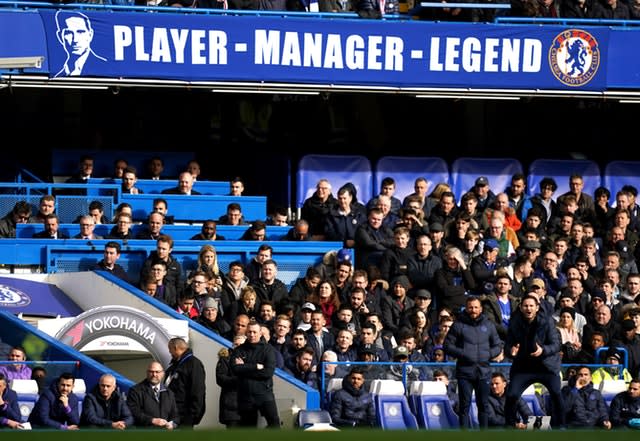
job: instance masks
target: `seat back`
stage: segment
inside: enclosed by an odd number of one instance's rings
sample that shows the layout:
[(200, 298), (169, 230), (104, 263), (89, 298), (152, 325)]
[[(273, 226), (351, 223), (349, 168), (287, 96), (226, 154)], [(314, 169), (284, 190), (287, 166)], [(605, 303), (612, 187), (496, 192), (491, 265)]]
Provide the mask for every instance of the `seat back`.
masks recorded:
[(383, 429), (390, 430), (398, 430), (417, 429), (418, 425), (417, 420), (410, 407), (405, 392), (404, 384), (400, 381), (394, 380), (379, 379), (371, 381), (370, 391), (374, 397), (377, 421), (379, 426)]
[(316, 424), (332, 424), (332, 419), (330, 414), (328, 410), (314, 409), (313, 410), (307, 409), (300, 409), (297, 415), (296, 422), (297, 426), (301, 428), (306, 429)]
[(605, 379), (600, 382), (599, 387), (601, 393), (605, 402), (609, 406), (614, 397), (619, 393), (628, 390), (628, 386), (624, 379)]
[(459, 423), (458, 418), (454, 411), (448, 398), (446, 386), (443, 382), (435, 381), (416, 381), (411, 383), (409, 391), (409, 402), (412, 407), (418, 423), (419, 427), (429, 429), (451, 429), (459, 427)]
[(584, 185), (583, 192), (592, 196), (597, 188), (602, 185), (602, 174), (599, 165), (594, 161), (589, 160), (557, 159), (539, 159), (533, 161), (529, 167), (529, 173), (527, 179), (527, 193), (532, 196), (539, 191), (539, 185), (541, 180), (545, 177), (550, 177), (554, 179), (558, 187), (554, 195), (555, 198), (569, 191), (569, 182), (571, 175), (578, 174), (583, 176)]
[(396, 184), (395, 196), (401, 201), (408, 195), (414, 192), (414, 184), (417, 177), (424, 177), (429, 184), (429, 189), (433, 189), (435, 185), (442, 182), (449, 183), (450, 179), (448, 164), (442, 158), (436, 157), (412, 157), (387, 156), (379, 158), (375, 166), (373, 189), (374, 195), (379, 194), (382, 180), (387, 177), (393, 178)]
[(603, 186), (610, 190), (611, 194), (611, 203), (615, 203), (615, 194), (625, 185), (633, 185), (636, 189), (640, 189), (640, 161), (611, 161), (605, 165), (603, 176)]
[(324, 408), (328, 409), (330, 405), (333, 398), (334, 393), (338, 390), (342, 389), (342, 384), (343, 378), (331, 378), (328, 382), (326, 387), (325, 396)]
[(10, 383), (10, 388), (16, 392), (21, 415), (22, 422), (26, 422), (39, 397), (39, 392), (37, 380), (25, 379), (13, 379)]
[(83, 401), (86, 395), (86, 384), (83, 378), (76, 378), (74, 382), (73, 393), (77, 396), (78, 400), (78, 410), (81, 415), (82, 412)]
[(523, 167), (519, 160), (512, 158), (486, 158), (462, 157), (453, 162), (451, 168), (451, 178), (452, 188), (458, 202), (459, 202), (463, 194), (468, 191), (475, 185), (475, 181), (478, 177), (483, 176), (487, 177), (491, 191), (496, 194), (504, 191), (506, 187), (510, 185), (512, 175), (516, 173), (523, 173)]
[(358, 201), (364, 204), (372, 197), (373, 180), (372, 175), (372, 167), (368, 157), (357, 155), (323, 155), (309, 154), (302, 157), (298, 163), (296, 193), (297, 208), (300, 209), (303, 205), (305, 200), (315, 192), (317, 181), (324, 178), (329, 180), (332, 187), (332, 194), (336, 196), (337, 191), (340, 187), (348, 182), (353, 183), (356, 189)]

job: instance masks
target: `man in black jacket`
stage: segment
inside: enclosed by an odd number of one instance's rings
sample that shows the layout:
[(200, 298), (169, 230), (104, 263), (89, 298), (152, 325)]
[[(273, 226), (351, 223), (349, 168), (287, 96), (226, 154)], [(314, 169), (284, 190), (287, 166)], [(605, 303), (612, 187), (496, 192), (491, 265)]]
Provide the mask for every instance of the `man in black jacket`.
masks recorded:
[(108, 374), (103, 374), (99, 379), (98, 383), (92, 391), (87, 394), (83, 401), (81, 421), (81, 426), (91, 426), (97, 428), (110, 428), (120, 430), (133, 426), (134, 419), (124, 397), (117, 388), (115, 376)]
[(455, 372), (458, 381), (459, 401), (459, 419), (461, 428), (470, 428), (469, 417), (472, 394), (475, 390), (480, 428), (488, 428), (488, 422), (487, 412), (490, 389), (489, 385), (491, 372), (490, 362), (501, 354), (502, 349), (501, 342), (494, 324), (483, 313), (482, 305), (479, 298), (472, 296), (467, 298), (464, 312), (459, 315), (459, 319), (455, 321), (447, 334), (444, 344), (445, 353), (457, 360)]
[(516, 421), (517, 401), (528, 386), (536, 382), (543, 384), (549, 392), (552, 400), (552, 417), (551, 424), (555, 427), (565, 427), (564, 405), (561, 393), (561, 382), (559, 374), (561, 366), (560, 350), (561, 344), (560, 334), (555, 327), (552, 316), (540, 313), (540, 304), (536, 296), (526, 295), (520, 303), (520, 310), (510, 319), (504, 353), (513, 359), (505, 406), (505, 413), (506, 427), (516, 427)]
[(193, 353), (183, 338), (178, 337), (170, 339), (168, 347), (172, 360), (166, 371), (165, 385), (174, 393), (179, 414), (182, 428), (191, 428), (195, 425), (199, 424), (205, 412), (206, 376), (203, 364)]
[(273, 376), (276, 364), (276, 356), (274, 348), (261, 338), (260, 324), (252, 319), (247, 328), (247, 341), (234, 350), (231, 356), (231, 370), (239, 377), (238, 404), (240, 415), (240, 426), (256, 428), (258, 420), (258, 411), (266, 420), (269, 428), (280, 428), (280, 420), (273, 390)]
[(162, 381), (164, 377), (164, 369), (158, 361), (154, 361), (149, 364), (146, 374), (146, 379), (132, 387), (128, 392), (127, 403), (134, 417), (136, 427), (155, 428), (160, 428), (168, 430), (173, 430), (178, 426), (180, 419), (175, 398), (173, 392), (165, 387)]

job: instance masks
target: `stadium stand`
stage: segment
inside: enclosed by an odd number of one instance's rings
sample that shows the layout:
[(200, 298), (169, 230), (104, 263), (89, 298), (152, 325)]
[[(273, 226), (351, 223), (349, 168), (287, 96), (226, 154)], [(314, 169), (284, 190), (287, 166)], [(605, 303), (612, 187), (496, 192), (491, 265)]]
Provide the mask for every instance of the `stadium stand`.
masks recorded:
[(492, 191), (496, 194), (505, 190), (506, 187), (510, 185), (511, 176), (516, 173), (523, 173), (523, 167), (519, 160), (512, 158), (493, 158), (463, 157), (455, 160), (451, 165), (451, 183), (453, 191), (458, 201), (459, 201), (463, 194), (473, 187), (476, 179), (480, 176), (484, 176), (488, 178), (489, 184)]
[(375, 167), (373, 189), (375, 195), (380, 191), (381, 183), (385, 177), (392, 177), (396, 183), (396, 189), (395, 196), (402, 201), (404, 197), (414, 192), (414, 183), (416, 178), (424, 176), (429, 184), (429, 188), (433, 189), (435, 185), (442, 182), (449, 183), (450, 179), (449, 168), (448, 164), (442, 158), (434, 157), (383, 156), (376, 162)]
[(528, 170), (527, 183), (527, 193), (532, 196), (539, 192), (539, 183), (545, 177), (550, 177), (554, 179), (558, 186), (555, 195), (559, 196), (570, 190), (569, 183), (570, 176), (574, 174), (579, 174), (583, 176), (584, 182), (584, 187), (583, 191), (592, 196), (597, 188), (602, 185), (602, 175), (599, 165), (594, 161), (589, 160), (567, 159), (537, 159), (531, 163)]

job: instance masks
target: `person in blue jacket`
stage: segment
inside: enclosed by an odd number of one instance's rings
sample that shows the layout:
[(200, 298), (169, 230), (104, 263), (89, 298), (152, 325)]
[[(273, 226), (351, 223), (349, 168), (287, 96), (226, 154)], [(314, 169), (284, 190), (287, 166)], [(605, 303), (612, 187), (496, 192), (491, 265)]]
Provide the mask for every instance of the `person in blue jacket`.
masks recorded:
[(489, 320), (483, 313), (483, 309), (480, 299), (474, 296), (468, 296), (466, 302), (464, 312), (460, 314), (446, 335), (444, 346), (446, 354), (456, 359), (456, 377), (458, 381), (459, 403), (459, 421), (462, 428), (470, 427), (469, 412), (472, 399), (472, 394), (475, 390), (480, 428), (488, 428), (488, 414), (491, 372), (490, 362), (500, 356), (502, 352), (502, 343), (499, 337), (494, 323)]
[(640, 427), (640, 378), (635, 378), (629, 382), (628, 390), (617, 394), (610, 403), (609, 412), (610, 420), (614, 428), (636, 428)]
[(71, 373), (65, 372), (60, 375), (57, 381), (51, 384), (50, 388), (46, 390), (41, 394), (32, 411), (29, 417), (29, 421), (34, 428), (44, 428), (66, 430), (78, 430), (80, 421), (79, 406), (79, 399), (72, 391), (74, 386), (75, 378)]
[(119, 430), (123, 430), (134, 425), (134, 420), (133, 416), (124, 396), (118, 390), (115, 377), (110, 374), (103, 374), (99, 379), (98, 383), (92, 391), (88, 394), (83, 401), (81, 420), (81, 427), (90, 426), (96, 428), (111, 428)]
[(330, 412), (333, 423), (339, 427), (373, 427), (376, 423), (376, 417), (373, 396), (366, 389), (364, 371), (361, 366), (354, 366), (344, 378), (342, 382), (342, 389), (335, 392), (330, 404)]
[(16, 392), (9, 388), (6, 377), (2, 374), (0, 374), (0, 429), (3, 428), (20, 429), (23, 427), (21, 423), (21, 415), (18, 402), (18, 398)]

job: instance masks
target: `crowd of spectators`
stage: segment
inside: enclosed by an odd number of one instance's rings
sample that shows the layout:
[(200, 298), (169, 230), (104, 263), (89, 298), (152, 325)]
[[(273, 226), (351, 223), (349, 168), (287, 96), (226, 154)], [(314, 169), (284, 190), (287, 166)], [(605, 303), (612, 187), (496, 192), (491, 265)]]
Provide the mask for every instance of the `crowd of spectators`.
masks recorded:
[[(584, 180), (579, 174), (568, 177), (570, 191), (556, 196), (557, 184), (551, 177), (541, 180), (538, 194), (527, 197), (525, 175), (514, 174), (507, 189), (491, 189), (489, 180), (481, 175), (464, 195), (455, 195), (447, 184), (441, 182), (430, 193), (425, 179), (417, 177), (412, 195), (396, 195), (393, 178), (384, 179), (379, 194), (368, 201), (359, 201), (352, 183), (341, 185), (334, 198), (330, 181), (319, 180), (314, 193), (306, 200), (288, 240), (329, 240), (342, 242), (343, 249), (328, 251), (324, 259), (288, 288), (278, 277), (278, 257), (260, 232), (267, 222), (254, 222), (247, 226), (258, 243), (256, 257), (246, 264), (232, 261), (226, 274), (219, 268), (214, 246), (204, 245), (198, 257), (198, 267), (184, 278), (181, 266), (171, 255), (174, 240), (161, 232), (155, 236), (157, 247), (144, 264), (138, 283), (146, 292), (231, 341), (239, 341), (253, 322), (260, 324), (262, 337), (251, 344), (266, 343), (275, 350), (275, 366), (320, 390), (322, 375), (346, 379), (351, 386), (377, 378), (397, 378), (398, 371), (372, 363), (360, 372), (348, 372), (342, 365), (330, 370), (322, 361), (460, 362), (467, 354), (454, 350), (446, 335), (461, 320), (486, 319), (496, 330), (497, 339), (486, 362), (512, 362), (519, 352), (508, 344), (513, 321), (522, 322), (523, 308), (537, 307), (536, 315), (552, 324), (550, 334), (559, 345), (545, 347), (570, 365), (609, 363), (597, 376), (615, 376), (626, 360), (625, 379), (633, 386), (640, 373), (640, 278), (636, 262), (639, 255), (640, 208), (636, 202), (637, 189), (629, 185), (615, 190), (615, 206), (608, 203), (611, 190), (599, 187), (592, 196), (583, 192)], [(0, 231), (29, 220), (31, 214), (20, 203), (0, 224)], [(42, 222), (47, 226), (56, 208), (47, 197), (41, 201)], [(423, 367), (412, 369), (415, 379), (433, 379), (442, 372)], [(113, 265), (119, 252), (113, 241), (106, 245), (104, 265)], [(221, 355), (220, 366), (227, 366), (229, 377), (233, 376), (234, 349)], [(253, 419), (253, 415), (224, 415), (230, 426)], [(465, 318), (470, 298), (477, 299), (472, 319)], [(230, 378), (218, 378), (218, 384), (239, 385)], [(241, 218), (232, 205), (227, 217)], [(128, 215), (126, 207), (121, 207), (117, 220)], [(201, 233), (211, 238), (209, 221)], [(459, 380), (455, 371), (449, 372), (453, 385)], [(599, 358), (601, 347), (614, 348)], [(274, 212), (273, 219), (281, 222), (282, 212)]]

